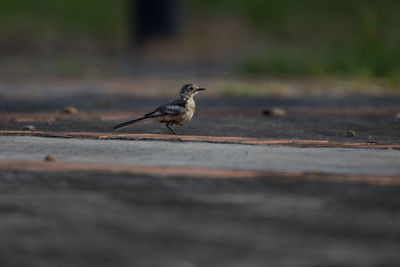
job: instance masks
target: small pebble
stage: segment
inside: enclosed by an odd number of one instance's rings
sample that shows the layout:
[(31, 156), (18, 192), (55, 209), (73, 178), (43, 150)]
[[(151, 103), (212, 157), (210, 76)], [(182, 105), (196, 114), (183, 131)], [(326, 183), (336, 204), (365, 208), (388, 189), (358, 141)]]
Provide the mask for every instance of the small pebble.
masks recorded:
[(56, 160), (55, 156), (51, 155), (47, 155), (44, 159), (44, 161), (49, 162), (55, 162)]
[(263, 115), (268, 116), (277, 116), (281, 117), (286, 116), (286, 111), (281, 108), (277, 107), (273, 107), (275, 108), (267, 109), (263, 110)]
[(356, 132), (354, 130), (350, 130), (347, 132), (347, 136), (350, 137), (355, 137), (356, 136)]
[(78, 112), (78, 110), (74, 107), (67, 107), (63, 109), (62, 108), (61, 113), (68, 114), (77, 114)]
[(35, 126), (31, 125), (26, 125), (21, 128), (25, 131), (35, 131), (36, 130)]

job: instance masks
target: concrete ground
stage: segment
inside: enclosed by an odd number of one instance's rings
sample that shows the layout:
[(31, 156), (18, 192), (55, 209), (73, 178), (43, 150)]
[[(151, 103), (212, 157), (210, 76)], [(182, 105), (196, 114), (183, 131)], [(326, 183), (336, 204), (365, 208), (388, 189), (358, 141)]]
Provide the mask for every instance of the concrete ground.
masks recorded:
[(0, 153), (0, 159), (13, 160), (42, 161), (46, 155), (54, 155), (60, 162), (71, 162), (144, 166), (191, 167), (236, 170), (281, 171), (291, 171), (314, 172), (334, 174), (395, 175), (400, 173), (400, 150), (344, 148), (338, 147), (324, 148), (275, 146), (236, 144), (218, 144), (198, 142), (139, 141), (119, 140), (102, 140), (68, 139), (20, 136), (2, 136), (2, 149)]
[[(164, 103), (167, 99), (151, 99), (128, 96), (102, 97), (81, 95), (61, 98), (43, 98), (27, 101), (22, 98), (1, 99), (0, 132), (0, 224), (1, 266), (400, 266), (400, 121), (396, 116), (400, 111), (400, 98), (393, 97), (303, 98), (198, 98), (198, 110), (191, 122), (175, 129), (181, 135), (171, 136), (163, 125), (144, 122), (118, 132), (111, 131), (112, 125), (149, 111), (153, 107)], [(281, 107), (287, 114), (270, 114), (273, 107)], [(65, 111), (65, 106), (74, 106), (78, 112)], [(52, 155), (54, 160), (44, 161), (46, 155)]]

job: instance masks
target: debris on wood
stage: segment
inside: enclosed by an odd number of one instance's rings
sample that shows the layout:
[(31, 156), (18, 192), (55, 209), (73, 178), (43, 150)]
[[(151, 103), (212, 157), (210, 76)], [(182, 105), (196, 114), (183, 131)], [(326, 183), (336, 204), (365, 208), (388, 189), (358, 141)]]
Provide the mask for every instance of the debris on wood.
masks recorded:
[(22, 129), (25, 131), (35, 131), (36, 129), (36, 127), (32, 125), (24, 125)]
[(49, 162), (55, 162), (56, 160), (55, 156), (54, 156), (50, 154), (48, 155), (46, 155), (45, 159), (44, 157), (44, 161)]
[(77, 114), (78, 112), (78, 111), (75, 107), (69, 106), (71, 107), (67, 107), (61, 110), (61, 113), (66, 114), (72, 114), (70, 115), (74, 114)]
[(355, 137), (356, 136), (356, 132), (354, 130), (350, 130), (347, 132), (347, 136), (350, 137)]
[(277, 107), (273, 107), (275, 108), (267, 109), (266, 109), (262, 111), (263, 115), (268, 116), (276, 116), (281, 117), (286, 116), (286, 111), (284, 109)]

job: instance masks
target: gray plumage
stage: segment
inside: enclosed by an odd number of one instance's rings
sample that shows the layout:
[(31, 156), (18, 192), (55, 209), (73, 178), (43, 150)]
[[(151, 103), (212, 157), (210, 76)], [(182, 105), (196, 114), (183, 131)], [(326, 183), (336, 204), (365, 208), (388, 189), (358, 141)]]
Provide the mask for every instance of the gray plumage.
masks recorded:
[(174, 134), (177, 134), (169, 127), (175, 124), (181, 125), (185, 122), (191, 120), (195, 111), (195, 103), (193, 97), (195, 95), (200, 91), (205, 90), (205, 88), (199, 88), (198, 86), (191, 84), (187, 84), (182, 87), (180, 94), (180, 98), (173, 101), (154, 110), (154, 111), (144, 115), (144, 116), (130, 121), (124, 122), (113, 127), (114, 130), (124, 127), (128, 126), (142, 120), (151, 118), (157, 120), (162, 123), (165, 123), (167, 128)]

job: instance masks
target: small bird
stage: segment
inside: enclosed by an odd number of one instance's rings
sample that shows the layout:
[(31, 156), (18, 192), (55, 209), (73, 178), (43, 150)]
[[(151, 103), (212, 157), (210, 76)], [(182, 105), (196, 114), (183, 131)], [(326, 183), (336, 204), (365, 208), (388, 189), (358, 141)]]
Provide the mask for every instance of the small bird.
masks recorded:
[(142, 117), (116, 125), (112, 128), (115, 130), (124, 127), (128, 126), (142, 120), (151, 118), (157, 120), (162, 123), (165, 123), (167, 128), (175, 135), (177, 134), (169, 127), (175, 124), (181, 125), (185, 122), (191, 120), (195, 111), (195, 103), (193, 97), (195, 95), (200, 91), (207, 90), (204, 88), (199, 88), (198, 86), (191, 84), (185, 84), (180, 91), (180, 98), (174, 100), (168, 104), (159, 107), (152, 112), (146, 114)]

